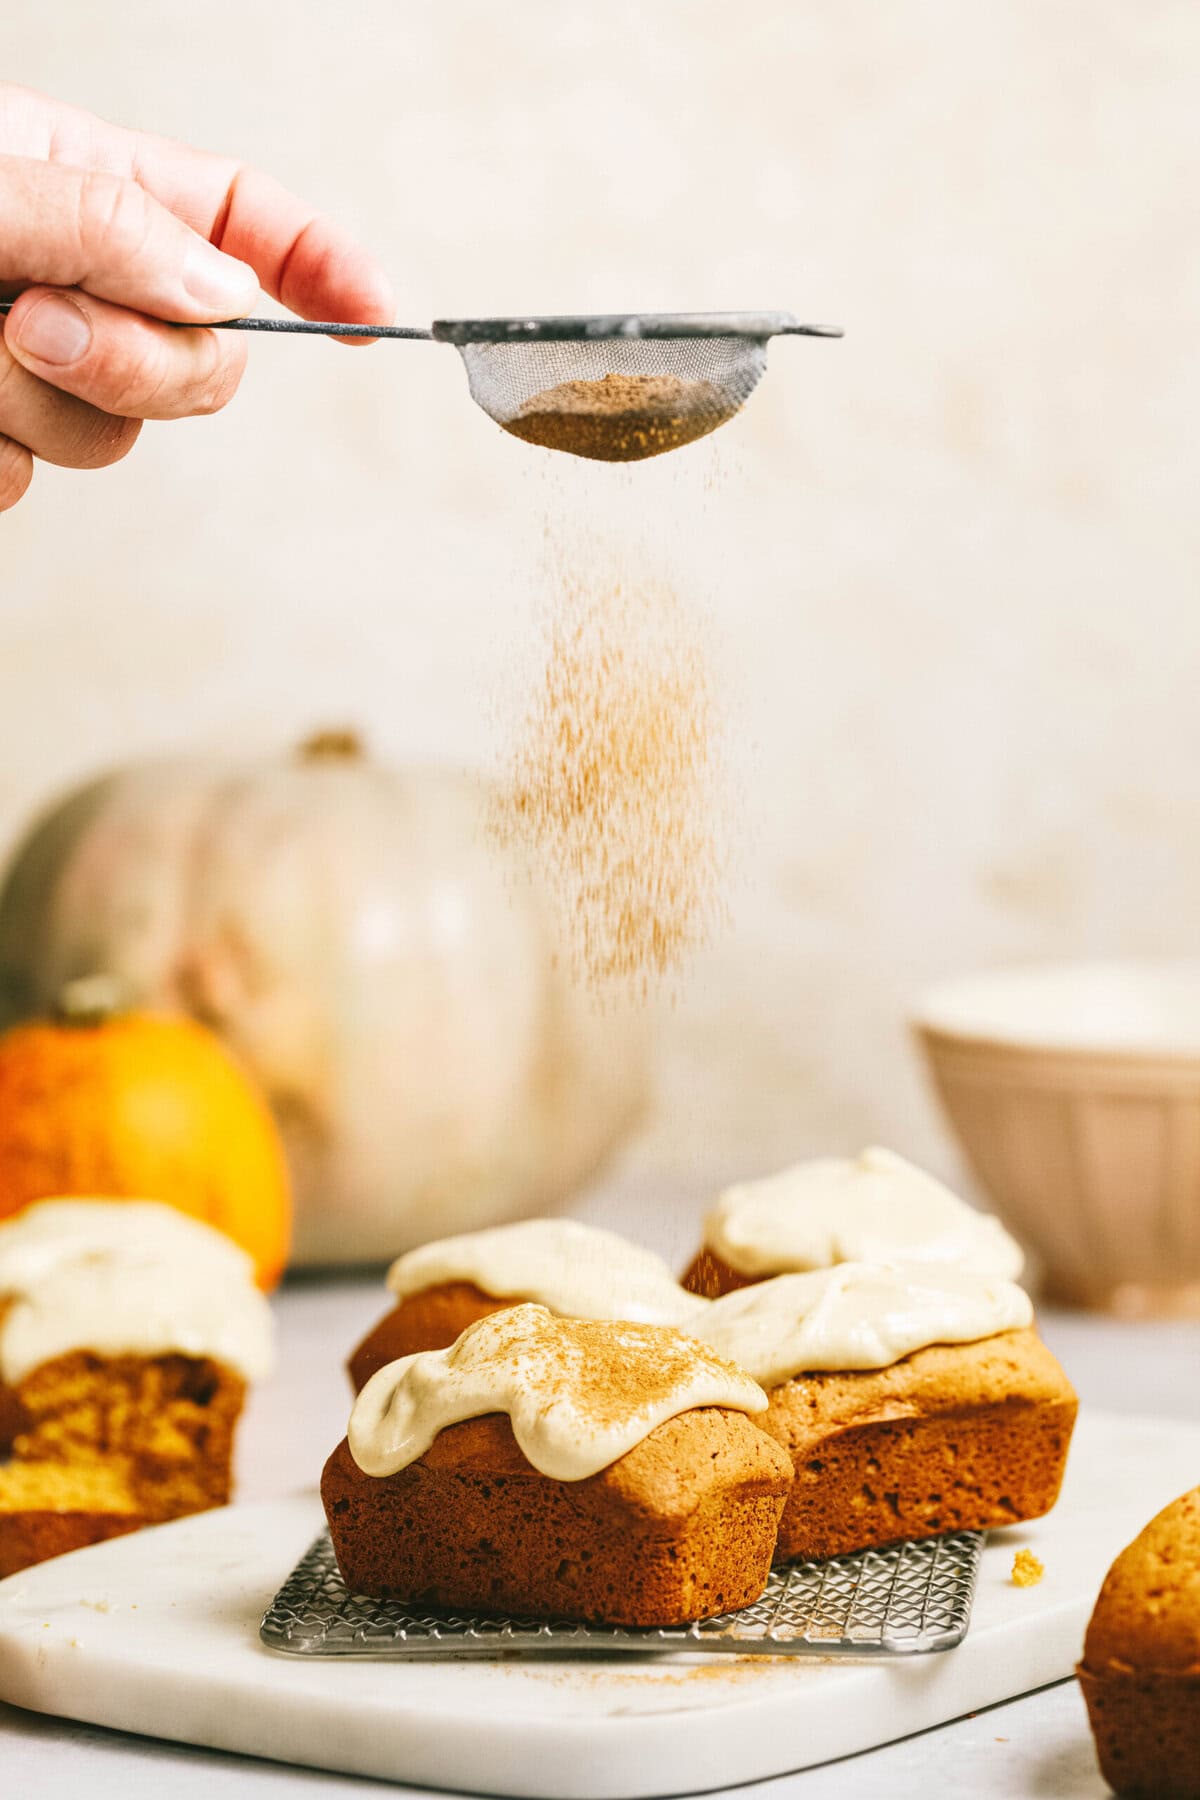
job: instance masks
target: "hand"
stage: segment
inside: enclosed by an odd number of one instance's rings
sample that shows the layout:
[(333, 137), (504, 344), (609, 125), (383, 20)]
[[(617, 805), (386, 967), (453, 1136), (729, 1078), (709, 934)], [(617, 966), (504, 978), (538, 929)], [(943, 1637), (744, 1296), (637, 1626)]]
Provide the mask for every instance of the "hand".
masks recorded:
[(205, 331), (203, 324), (251, 313), (261, 287), (302, 317), (388, 323), (394, 310), (388, 281), (372, 259), (330, 221), (314, 213), (272, 179), (235, 161), (106, 123), (29, 91), (0, 83), (0, 300), (18, 296), (0, 335), (0, 512), (16, 504), (31, 482), (34, 458), (73, 468), (105, 467), (129, 452), (144, 421), (216, 412), (237, 389), (247, 351), (241, 334)]

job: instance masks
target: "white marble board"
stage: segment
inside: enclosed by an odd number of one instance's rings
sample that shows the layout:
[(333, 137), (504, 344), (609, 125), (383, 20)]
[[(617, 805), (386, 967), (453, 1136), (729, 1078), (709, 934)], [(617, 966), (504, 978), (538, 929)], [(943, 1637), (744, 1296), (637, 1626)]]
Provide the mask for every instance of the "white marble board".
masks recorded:
[[(75, 1553), (0, 1582), (0, 1699), (28, 1708), (134, 1732), (318, 1767), (476, 1793), (586, 1800), (688, 1793), (780, 1774), (878, 1745), (1069, 1675), (1096, 1592), (1110, 1560), (1158, 1508), (1200, 1479), (1200, 1428), (1092, 1414), (1080, 1420), (1061, 1503), (1048, 1519), (991, 1537), (984, 1555), (972, 1628), (963, 1646), (946, 1654), (872, 1662), (825, 1659), (671, 1658), (647, 1664), (589, 1659), (378, 1663), (286, 1657), (266, 1651), (258, 1642), (258, 1623), (274, 1591), (321, 1525), (314, 1495), (225, 1509)], [(1022, 1591), (1008, 1579), (1015, 1550), (1029, 1544), (1047, 1566), (1042, 1584)]]

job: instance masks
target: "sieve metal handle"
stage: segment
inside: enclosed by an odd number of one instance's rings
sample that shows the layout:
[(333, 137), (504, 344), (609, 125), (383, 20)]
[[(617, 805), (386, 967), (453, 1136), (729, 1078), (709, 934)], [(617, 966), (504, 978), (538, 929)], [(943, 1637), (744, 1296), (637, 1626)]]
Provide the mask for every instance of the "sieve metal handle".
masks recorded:
[[(432, 340), (429, 329), (403, 326), (302, 320), (257, 316), (251, 316), (189, 327), (182, 322), (167, 321), (182, 328), (220, 329), (315, 335), (334, 337), (363, 337), (417, 340)], [(0, 315), (8, 314), (15, 302), (0, 302)]]
[(715, 313), (551, 315), (433, 321), (432, 337), (460, 348), (465, 346), (575, 342), (592, 343), (611, 340), (657, 340), (731, 338), (764, 342), (782, 333), (823, 337), (842, 337), (841, 327), (799, 322), (789, 311)]

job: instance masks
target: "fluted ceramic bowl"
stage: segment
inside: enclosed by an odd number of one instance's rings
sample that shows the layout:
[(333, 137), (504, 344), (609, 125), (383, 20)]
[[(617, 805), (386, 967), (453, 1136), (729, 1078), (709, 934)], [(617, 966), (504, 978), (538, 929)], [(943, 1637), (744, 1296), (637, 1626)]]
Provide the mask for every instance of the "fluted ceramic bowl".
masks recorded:
[(1034, 1251), (1041, 1264), (1048, 1298), (1129, 1316), (1200, 1316), (1200, 961), (1057, 965), (993, 971), (944, 983), (923, 997), (912, 1020), (939, 1095), (974, 1172), (1010, 1228)]

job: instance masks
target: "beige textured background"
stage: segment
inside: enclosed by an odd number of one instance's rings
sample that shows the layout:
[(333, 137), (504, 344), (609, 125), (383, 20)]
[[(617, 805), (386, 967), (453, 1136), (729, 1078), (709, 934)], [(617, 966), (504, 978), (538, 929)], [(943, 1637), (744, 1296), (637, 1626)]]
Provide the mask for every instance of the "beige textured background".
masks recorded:
[(717, 4), (710, 0), (359, 3), (346, 26), (315, 0), (211, 0), (201, 9), (151, 0), (4, 0), (3, 73), (110, 115), (254, 158), (362, 231), (395, 273), (404, 319), (493, 311), (779, 304), (846, 325), (844, 344), (777, 344), (767, 385), (716, 442), (633, 472), (572, 465), (504, 438), (471, 404), (453, 351), (401, 344), (354, 355), (323, 343), (259, 342), (240, 401), (218, 420), (149, 428), (128, 464), (95, 477), (40, 471), (30, 500), (0, 523), (0, 843), (54, 787), (117, 757), (208, 742), (281, 745), (321, 721), (358, 721), (386, 756), (486, 761), (528, 652), (542, 521), (588, 518), (632, 565), (645, 556), (710, 616), (729, 686), (743, 827), (732, 926), (663, 1016), (661, 1108), (636, 1154), (645, 1178), (705, 1189), (713, 1174), (878, 1137), (948, 1170), (955, 1166), (904, 1039), (903, 1005), (931, 977), (985, 961), (1080, 952), (1195, 950), (1200, 928), (1199, 510), (1200, 310), (1200, 9), (1167, 0), (1047, 0)]

